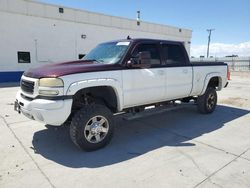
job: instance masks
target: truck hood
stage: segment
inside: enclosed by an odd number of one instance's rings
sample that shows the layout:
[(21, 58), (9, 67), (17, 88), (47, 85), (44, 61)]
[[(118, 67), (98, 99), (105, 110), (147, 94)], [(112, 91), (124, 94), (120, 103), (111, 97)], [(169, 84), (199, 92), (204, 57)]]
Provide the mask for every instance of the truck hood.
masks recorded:
[(34, 68), (30, 69), (24, 73), (24, 76), (35, 78), (54, 77), (58, 77), (73, 74), (91, 72), (105, 71), (114, 70), (119, 70), (123, 67), (119, 64), (104, 64), (98, 63), (94, 61), (85, 60), (81, 60), (79, 61), (75, 61), (59, 63), (49, 65), (41, 66), (43, 67)]

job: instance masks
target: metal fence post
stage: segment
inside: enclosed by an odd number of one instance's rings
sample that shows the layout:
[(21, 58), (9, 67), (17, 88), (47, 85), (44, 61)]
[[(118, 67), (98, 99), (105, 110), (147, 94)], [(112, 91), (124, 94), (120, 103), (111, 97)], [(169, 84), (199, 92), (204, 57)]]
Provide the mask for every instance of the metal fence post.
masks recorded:
[(235, 65), (233, 55), (232, 57), (232, 66), (233, 72), (235, 69)]
[(250, 55), (249, 57), (249, 71), (250, 69)]

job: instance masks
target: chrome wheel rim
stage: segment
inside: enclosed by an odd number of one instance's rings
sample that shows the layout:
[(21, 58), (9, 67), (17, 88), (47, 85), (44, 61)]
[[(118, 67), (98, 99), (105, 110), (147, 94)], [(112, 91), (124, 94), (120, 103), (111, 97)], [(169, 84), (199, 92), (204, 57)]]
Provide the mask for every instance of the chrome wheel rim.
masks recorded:
[(214, 107), (216, 102), (216, 98), (214, 94), (210, 93), (207, 100), (207, 108), (210, 110)]
[(84, 131), (84, 135), (87, 141), (91, 143), (98, 143), (102, 141), (106, 136), (108, 132), (109, 128), (109, 124), (108, 120), (104, 117), (100, 115), (99, 115), (91, 118), (86, 124)]

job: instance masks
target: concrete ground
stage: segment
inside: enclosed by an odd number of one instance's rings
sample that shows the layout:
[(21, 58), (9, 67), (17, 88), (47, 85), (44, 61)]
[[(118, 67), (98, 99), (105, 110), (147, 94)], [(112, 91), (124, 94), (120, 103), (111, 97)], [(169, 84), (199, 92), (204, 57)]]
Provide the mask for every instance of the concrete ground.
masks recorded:
[(196, 106), (189, 106), (178, 110), (136, 120), (130, 121), (117, 120), (117, 127), (113, 140), (106, 148), (90, 153), (80, 151), (71, 143), (66, 126), (57, 128), (44, 125), (35, 121), (31, 121), (13, 111), (13, 103), (18, 87), (0, 87), (0, 187), (42, 187), (92, 187), (112, 187), (116, 188), (129, 187), (211, 187), (250, 187), (250, 73), (234, 73), (228, 87), (219, 93), (219, 104), (215, 112), (210, 115), (202, 115), (196, 112)]

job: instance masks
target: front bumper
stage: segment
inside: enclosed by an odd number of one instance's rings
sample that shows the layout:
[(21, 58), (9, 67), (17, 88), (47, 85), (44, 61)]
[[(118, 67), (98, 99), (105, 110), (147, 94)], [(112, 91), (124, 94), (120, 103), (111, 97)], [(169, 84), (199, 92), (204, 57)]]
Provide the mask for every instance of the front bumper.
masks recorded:
[(29, 100), (24, 98), (21, 94), (21, 90), (17, 93), (16, 97), (15, 110), (20, 112), (30, 119), (36, 120), (45, 123), (49, 125), (59, 126), (63, 124), (67, 119), (71, 113), (72, 99), (57, 100), (39, 99)]

